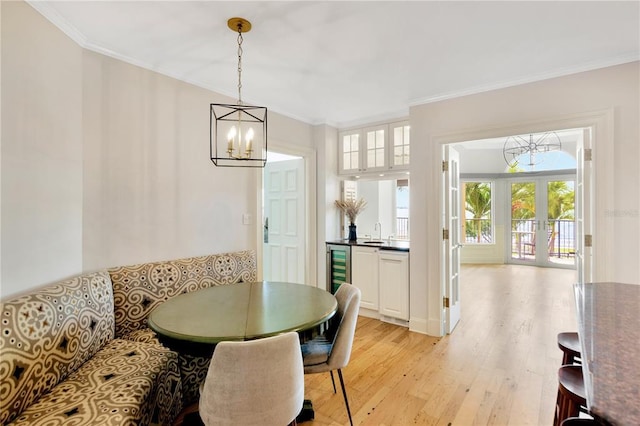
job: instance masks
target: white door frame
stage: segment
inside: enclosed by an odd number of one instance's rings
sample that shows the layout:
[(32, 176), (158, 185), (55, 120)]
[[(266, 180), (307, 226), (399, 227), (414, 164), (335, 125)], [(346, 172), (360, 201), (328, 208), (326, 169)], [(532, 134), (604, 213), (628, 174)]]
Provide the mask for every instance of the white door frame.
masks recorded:
[[(325, 283), (317, 283), (317, 239), (315, 230), (317, 229), (316, 202), (316, 151), (310, 147), (292, 146), (282, 142), (270, 140), (268, 150), (294, 156), (302, 157), (304, 161), (305, 183), (305, 218), (304, 222), (306, 247), (304, 248), (305, 274), (305, 280), (304, 284), (324, 288)], [(263, 183), (263, 173), (257, 173), (256, 214), (256, 236), (258, 280), (263, 280), (263, 225), (262, 220), (263, 202), (262, 197)]]
[[(607, 272), (606, 253), (612, 250), (613, 223), (600, 215), (594, 215), (596, 205), (613, 205), (613, 183), (612, 174), (605, 172), (613, 170), (613, 150), (609, 149), (613, 140), (613, 123), (614, 113), (612, 108), (604, 110), (574, 114), (553, 118), (517, 123), (500, 127), (485, 127), (456, 132), (434, 135), (431, 154), (432, 166), (438, 168), (443, 160), (443, 146), (448, 144), (528, 133), (540, 133), (559, 129), (590, 128), (592, 132), (591, 148), (592, 152), (592, 171), (590, 189), (589, 206), (584, 207), (590, 211), (584, 215), (590, 219), (589, 223), (584, 223), (585, 234), (592, 235), (592, 248), (585, 255), (592, 256), (591, 269), (584, 274), (597, 281), (611, 275)], [(438, 305), (440, 307), (445, 294), (446, 280), (442, 279), (437, 282), (429, 282), (427, 294), (439, 294)], [(428, 312), (429, 319), (439, 316), (439, 333), (431, 327), (427, 334), (445, 336), (443, 311), (439, 309), (437, 315)], [(438, 212), (444, 211), (443, 200), (444, 177), (442, 173), (437, 173), (437, 186), (440, 192)], [(444, 277), (444, 255), (439, 251), (437, 266), (439, 270), (436, 276)], [(444, 218), (440, 214), (439, 227), (434, 234), (441, 236), (444, 225)], [(436, 306), (427, 300), (427, 306)]]

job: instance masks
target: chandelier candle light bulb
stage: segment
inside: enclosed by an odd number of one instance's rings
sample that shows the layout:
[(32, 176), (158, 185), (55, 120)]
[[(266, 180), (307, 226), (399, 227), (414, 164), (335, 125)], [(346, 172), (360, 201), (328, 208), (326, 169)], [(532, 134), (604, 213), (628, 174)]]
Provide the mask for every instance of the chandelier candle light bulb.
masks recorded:
[(246, 147), (247, 157), (251, 157), (252, 147), (252, 142), (254, 135), (254, 133), (253, 128), (249, 128), (246, 135)]
[(236, 131), (235, 126), (232, 126), (228, 133), (227, 138), (228, 136), (228, 147), (227, 151), (230, 157), (232, 155), (234, 148), (234, 144), (236, 133)]

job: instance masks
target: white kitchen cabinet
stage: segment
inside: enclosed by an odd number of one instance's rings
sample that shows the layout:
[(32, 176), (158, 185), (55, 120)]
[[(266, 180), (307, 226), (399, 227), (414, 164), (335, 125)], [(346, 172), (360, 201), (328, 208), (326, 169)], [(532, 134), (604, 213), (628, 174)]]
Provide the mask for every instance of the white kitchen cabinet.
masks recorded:
[(389, 159), (389, 169), (393, 171), (402, 170), (408, 170), (410, 163), (410, 126), (408, 121), (389, 124), (389, 141), (388, 145)]
[(360, 307), (362, 315), (389, 320), (393, 319), (394, 323), (401, 323), (394, 320), (409, 321), (409, 253), (392, 250), (385, 250), (374, 247), (352, 246), (351, 257), (352, 270), (351, 274), (352, 284), (359, 288), (362, 294)]
[(385, 250), (380, 250), (378, 254), (379, 296), (379, 313), (383, 315), (403, 320), (409, 320), (409, 258), (408, 253)]
[(366, 173), (384, 171), (389, 169), (389, 156), (387, 142), (388, 125), (383, 125), (361, 129), (339, 132), (339, 156), (338, 161), (340, 174), (352, 175)]
[(368, 309), (378, 311), (379, 307), (379, 299), (378, 256), (379, 248), (369, 247), (352, 246), (351, 257), (351, 276), (352, 284), (361, 290), (361, 300), (360, 307)]
[(340, 132), (338, 139), (338, 173), (342, 175), (364, 175), (385, 172), (401, 172), (409, 169), (410, 157), (410, 128), (408, 120)]

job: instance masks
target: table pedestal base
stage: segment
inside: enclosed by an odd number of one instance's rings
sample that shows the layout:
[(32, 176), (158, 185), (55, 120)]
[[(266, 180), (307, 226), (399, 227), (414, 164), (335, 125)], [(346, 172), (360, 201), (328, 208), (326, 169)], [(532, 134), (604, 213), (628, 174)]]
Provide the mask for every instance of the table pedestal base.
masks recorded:
[(312, 404), (313, 403), (309, 400), (304, 400), (303, 407), (300, 413), (296, 418), (297, 423), (301, 423), (307, 421), (313, 420), (315, 416), (314, 410)]

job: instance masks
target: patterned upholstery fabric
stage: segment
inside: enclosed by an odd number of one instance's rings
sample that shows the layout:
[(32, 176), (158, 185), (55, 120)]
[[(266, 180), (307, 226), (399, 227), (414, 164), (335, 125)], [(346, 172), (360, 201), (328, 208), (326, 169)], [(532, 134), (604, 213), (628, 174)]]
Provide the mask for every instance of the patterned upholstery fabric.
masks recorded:
[(0, 369), (0, 425), (9, 422), (77, 369), (114, 337), (114, 324), (112, 286), (109, 276), (105, 271), (79, 276), (36, 291), (1, 304)]
[[(205, 380), (211, 359), (210, 357), (203, 357), (188, 355), (190, 354), (179, 353), (178, 358), (178, 362), (182, 385), (183, 406), (187, 406), (199, 400), (199, 386)], [(159, 340), (155, 332), (149, 328), (141, 330), (137, 330), (124, 336), (122, 338), (138, 342), (160, 344)]]
[[(163, 302), (180, 294), (218, 285), (257, 281), (257, 261), (255, 251), (250, 250), (161, 262), (150, 263), (114, 268), (109, 270), (113, 284), (115, 305), (116, 335), (121, 338), (141, 342), (158, 342), (157, 335), (147, 327), (147, 317), (154, 308)], [(179, 360), (183, 397), (183, 402), (185, 406), (197, 401), (199, 397), (198, 387), (205, 379), (210, 361), (210, 357), (197, 357), (180, 353)]]
[(177, 354), (158, 344), (157, 335), (147, 327), (146, 318), (154, 307), (174, 296), (203, 288), (257, 279), (257, 261), (254, 250), (122, 267), (72, 278), (0, 304), (0, 426), (15, 421), (19, 424), (63, 424), (80, 425), (91, 424), (146, 425), (151, 421), (162, 424), (171, 424), (184, 402), (192, 402), (198, 399), (198, 387), (206, 375), (210, 359)]
[(181, 409), (180, 394), (180, 380), (177, 361), (177, 354), (159, 345), (140, 343), (119, 339), (115, 339), (109, 343), (78, 370), (24, 411), (18, 417), (11, 425), (137, 425), (148, 425), (153, 421), (163, 425), (170, 425)]
[(113, 268), (109, 270), (113, 284), (116, 336), (121, 337), (147, 327), (147, 317), (154, 308), (163, 302), (177, 295), (213, 286), (257, 280), (257, 263), (255, 251), (252, 250), (167, 261)]

